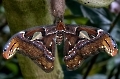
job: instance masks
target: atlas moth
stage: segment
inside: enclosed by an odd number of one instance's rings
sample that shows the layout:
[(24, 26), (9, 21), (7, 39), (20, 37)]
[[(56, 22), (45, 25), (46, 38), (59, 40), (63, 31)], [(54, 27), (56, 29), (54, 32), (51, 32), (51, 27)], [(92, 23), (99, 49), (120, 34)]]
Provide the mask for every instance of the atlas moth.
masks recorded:
[[(109, 34), (101, 29), (100, 29), (93, 27), (80, 25), (70, 24), (64, 24), (61, 20), (55, 24), (52, 25), (40, 26), (35, 27), (25, 30), (19, 32), (10, 38), (10, 39), (5, 46), (3, 50), (3, 56), (5, 59), (9, 59), (14, 56), (16, 52), (17, 52), (26, 56), (27, 56), (39, 66), (46, 72), (50, 72), (54, 69), (55, 53), (56, 45), (60, 45), (63, 41), (64, 43), (64, 47), (63, 45), (64, 51), (64, 61), (68, 70), (74, 70), (78, 68), (82, 63), (84, 60), (90, 56), (92, 56), (99, 53), (99, 52), (104, 50), (104, 51), (108, 53), (109, 55), (114, 56), (116, 55), (118, 51), (117, 46), (115, 42)], [(23, 52), (18, 52), (21, 51)]]

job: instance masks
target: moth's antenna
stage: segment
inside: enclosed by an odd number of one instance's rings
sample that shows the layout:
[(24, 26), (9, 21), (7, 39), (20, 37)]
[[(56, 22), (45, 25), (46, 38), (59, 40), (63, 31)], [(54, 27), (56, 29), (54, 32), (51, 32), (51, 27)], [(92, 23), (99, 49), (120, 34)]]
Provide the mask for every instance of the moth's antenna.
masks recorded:
[(52, 0), (50, 1), (51, 5), (51, 10), (52, 14), (54, 17), (54, 22), (55, 24), (59, 22), (59, 21), (63, 21), (63, 17), (65, 9), (65, 0)]

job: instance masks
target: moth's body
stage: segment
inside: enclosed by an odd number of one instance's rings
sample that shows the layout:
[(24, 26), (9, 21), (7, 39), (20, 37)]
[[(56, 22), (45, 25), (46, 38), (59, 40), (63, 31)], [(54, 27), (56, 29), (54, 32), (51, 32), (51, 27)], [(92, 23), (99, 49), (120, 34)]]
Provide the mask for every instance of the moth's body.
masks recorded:
[[(104, 31), (100, 29), (88, 27), (81, 26), (75, 25), (66, 25), (61, 22), (61, 21), (55, 25), (51, 25), (44, 27), (37, 27), (23, 31), (20, 32), (13, 36), (9, 41), (5, 47), (3, 53), (4, 58), (8, 59), (12, 57), (15, 53), (17, 51), (21, 51), (18, 53), (20, 53), (29, 57), (30, 58), (39, 66), (45, 71), (48, 72), (52, 71), (54, 67), (55, 53), (56, 44), (60, 45), (63, 41), (64, 43), (64, 60), (66, 65), (69, 70), (73, 70), (79, 67), (82, 61), (88, 57), (94, 55), (98, 53), (102, 50), (104, 50), (109, 54), (112, 56), (116, 55), (118, 50), (115, 43), (112, 39), (109, 34)], [(35, 34), (38, 33), (38, 35)]]

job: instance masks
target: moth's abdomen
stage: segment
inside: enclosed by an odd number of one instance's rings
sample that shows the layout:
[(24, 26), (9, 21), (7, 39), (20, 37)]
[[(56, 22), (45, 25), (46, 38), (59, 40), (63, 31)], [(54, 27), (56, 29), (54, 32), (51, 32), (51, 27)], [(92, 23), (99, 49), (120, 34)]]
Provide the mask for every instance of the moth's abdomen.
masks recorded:
[(57, 32), (56, 39), (56, 44), (60, 45), (63, 40), (64, 37), (62, 36), (64, 35), (62, 31), (61, 32)]

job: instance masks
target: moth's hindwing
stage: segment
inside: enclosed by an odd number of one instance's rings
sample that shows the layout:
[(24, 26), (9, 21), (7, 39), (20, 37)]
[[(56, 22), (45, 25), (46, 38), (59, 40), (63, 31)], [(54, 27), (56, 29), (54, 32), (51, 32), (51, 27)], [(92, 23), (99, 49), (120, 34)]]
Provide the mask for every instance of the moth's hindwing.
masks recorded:
[(74, 70), (78, 68), (80, 66), (84, 59), (80, 54), (79, 56), (79, 49), (77, 49), (76, 45), (79, 41), (80, 39), (76, 34), (76, 28), (78, 27), (72, 27), (66, 26), (67, 30), (66, 28), (66, 33), (64, 35), (64, 45), (65, 43), (64, 48), (64, 53), (65, 55), (64, 60), (68, 70)]
[(81, 55), (78, 54), (79, 52), (77, 48), (76, 49), (75, 44), (78, 42), (79, 38), (74, 35), (70, 34), (67, 34), (66, 32), (65, 37), (67, 39), (63, 40), (65, 41), (64, 50), (65, 55), (64, 60), (68, 70), (74, 70), (78, 68), (80, 66), (84, 59), (83, 59)]

